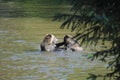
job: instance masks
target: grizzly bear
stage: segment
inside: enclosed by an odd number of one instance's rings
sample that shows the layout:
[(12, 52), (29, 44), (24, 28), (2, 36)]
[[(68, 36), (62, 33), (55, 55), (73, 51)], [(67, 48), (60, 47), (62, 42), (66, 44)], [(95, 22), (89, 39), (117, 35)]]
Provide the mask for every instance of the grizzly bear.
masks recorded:
[(80, 44), (76, 41), (75, 41), (71, 35), (65, 35), (64, 38), (63, 42), (59, 43), (56, 44), (57, 49), (58, 48), (64, 45), (64, 49), (66, 50), (69, 49), (73, 51), (82, 51), (83, 49)]
[(44, 38), (40, 45), (41, 49), (41, 51), (54, 51), (56, 42), (57, 42), (57, 38), (53, 35), (51, 34), (47, 34)]

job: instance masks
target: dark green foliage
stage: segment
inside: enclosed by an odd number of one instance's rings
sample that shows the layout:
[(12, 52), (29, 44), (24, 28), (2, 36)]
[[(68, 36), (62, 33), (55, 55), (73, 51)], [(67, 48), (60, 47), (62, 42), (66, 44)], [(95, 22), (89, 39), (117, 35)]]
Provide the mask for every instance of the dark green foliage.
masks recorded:
[[(96, 52), (93, 57), (93, 59), (97, 58), (104, 62), (106, 62), (106, 60), (109, 56), (109, 59), (107, 62), (108, 62), (109, 65), (108, 68), (113, 68), (112, 72), (105, 75), (104, 77), (111, 77), (115, 79), (115, 80), (119, 80), (120, 78), (120, 15), (119, 17), (120, 11), (120, 0), (70, 0), (71, 2), (72, 7), (71, 10), (72, 13), (68, 14), (56, 14), (54, 18), (54, 20), (59, 20), (64, 19), (64, 21), (62, 25), (61, 26), (62, 29), (66, 27), (71, 29), (71, 31), (76, 31), (76, 35), (73, 37), (77, 40), (80, 40), (82, 44), (83, 43), (92, 44), (94, 43), (96, 46), (100, 39), (101, 40), (105, 43), (105, 41), (110, 41), (112, 44), (112, 46), (108, 49)], [(109, 62), (108, 61), (111, 60)]]

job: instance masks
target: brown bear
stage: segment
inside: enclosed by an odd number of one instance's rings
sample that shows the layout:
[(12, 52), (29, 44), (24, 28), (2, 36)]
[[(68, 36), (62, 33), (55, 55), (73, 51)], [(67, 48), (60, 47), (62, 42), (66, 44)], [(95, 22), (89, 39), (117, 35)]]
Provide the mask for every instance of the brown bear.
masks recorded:
[(56, 42), (57, 42), (57, 38), (53, 35), (51, 34), (47, 34), (44, 38), (42, 42), (41, 43), (40, 48), (41, 46), (41, 51), (54, 51)]
[(56, 44), (56, 48), (58, 48), (64, 45), (64, 49), (66, 50), (69, 49), (73, 51), (82, 51), (83, 49), (78, 42), (74, 40), (72, 36), (68, 35), (65, 35), (64, 38), (63, 42), (59, 43)]

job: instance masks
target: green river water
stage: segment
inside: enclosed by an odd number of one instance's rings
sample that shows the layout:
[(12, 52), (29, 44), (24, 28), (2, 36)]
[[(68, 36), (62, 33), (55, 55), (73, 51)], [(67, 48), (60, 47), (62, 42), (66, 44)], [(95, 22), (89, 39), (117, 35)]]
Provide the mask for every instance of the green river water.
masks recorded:
[[(89, 73), (98, 74), (103, 74), (107, 72), (105, 68), (107, 65), (97, 60), (92, 61), (88, 59), (89, 55), (93, 54), (92, 46), (91, 46), (87, 49), (86, 50), (84, 46), (84, 51), (79, 52), (65, 51), (45, 52), (41, 52), (39, 47), (40, 43), (45, 35), (46, 34), (50, 33), (55, 35), (58, 39), (60, 41), (62, 40), (64, 35), (69, 34), (73, 35), (74, 33), (75, 32), (71, 33), (70, 30), (65, 29), (63, 30), (59, 29), (59, 25), (60, 26), (62, 22), (54, 21), (53, 22), (49, 16), (49, 18), (45, 18), (38, 16), (40, 17), (1, 17), (0, 20), (0, 80), (88, 80), (85, 78), (89, 77)], [(46, 7), (43, 7), (43, 12), (41, 9), (41, 16), (47, 17), (44, 14), (48, 15), (49, 13), (45, 12)], [(50, 16), (54, 14), (57, 11), (53, 11), (53, 13), (51, 13), (51, 8), (47, 8), (48, 11), (49, 9), (50, 15)], [(100, 78), (99, 76), (98, 80), (102, 80), (101, 76)], [(58, 11), (63, 10), (62, 8)]]

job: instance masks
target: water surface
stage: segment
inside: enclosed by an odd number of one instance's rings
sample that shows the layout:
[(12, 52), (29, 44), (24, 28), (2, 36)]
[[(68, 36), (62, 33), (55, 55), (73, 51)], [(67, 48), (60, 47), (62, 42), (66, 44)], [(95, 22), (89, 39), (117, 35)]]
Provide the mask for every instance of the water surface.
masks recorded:
[[(77, 52), (65, 51), (47, 52), (43, 52), (38, 51), (34, 52), (28, 52), (16, 54), (14, 54), (8, 57), (2, 59), (1, 62), (1, 71), (0, 69), (1, 75), (1, 79), (6, 80), (39, 80), (66, 80), (70, 77), (67, 77), (71, 74), (75, 74), (74, 68), (75, 69), (79, 69), (80, 71), (79, 80), (81, 77), (84, 78), (86, 77), (82, 75), (85, 75), (89, 73), (90, 69), (96, 67), (100, 69), (101, 67), (101, 69), (106, 65), (99, 67), (102, 63), (98, 61), (90, 61), (89, 58), (88, 60), (86, 55), (85, 57), (85, 52)], [(71, 80), (75, 78), (74, 77), (72, 78), (71, 76)], [(90, 71), (93, 72), (95, 71)], [(76, 75), (78, 75), (77, 73)]]
[(68, 30), (63, 30), (59, 29), (59, 26), (61, 22), (52, 22), (52, 21), (48, 19), (36, 18), (0, 18), (1, 22), (0, 23), (2, 24), (0, 27), (0, 45), (1, 43), (0, 50), (0, 79), (3, 80), (81, 80), (79, 79), (85, 80), (89, 76), (88, 73), (105, 73), (105, 68), (104, 68), (106, 65), (99, 61), (95, 60), (96, 61), (91, 61), (91, 60), (87, 58), (90, 56), (86, 56), (94, 53), (94, 52), (84, 49), (86, 51), (79, 52), (65, 51), (45, 52), (41, 52), (39, 47), (40, 43), (45, 35), (45, 34), (50, 33), (54, 34), (58, 39), (58, 40), (62, 41), (64, 35), (69, 34), (75, 34), (73, 33), (72, 33)]

